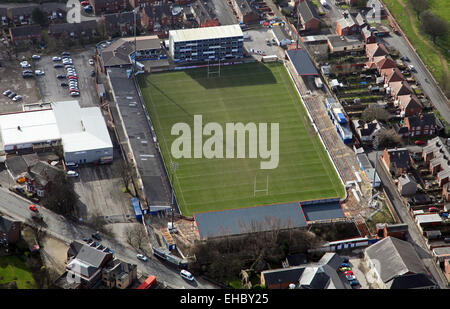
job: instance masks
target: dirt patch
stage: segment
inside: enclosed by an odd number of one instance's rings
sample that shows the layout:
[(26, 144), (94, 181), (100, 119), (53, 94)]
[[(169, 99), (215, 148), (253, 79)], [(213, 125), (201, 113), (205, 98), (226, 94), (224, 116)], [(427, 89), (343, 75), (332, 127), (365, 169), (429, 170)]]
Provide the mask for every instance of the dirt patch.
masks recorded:
[(63, 273), (65, 269), (66, 261), (67, 257), (67, 253), (69, 246), (65, 243), (59, 240), (52, 237), (45, 237), (41, 242), (41, 254), (43, 261), (46, 266), (53, 269), (59, 273)]

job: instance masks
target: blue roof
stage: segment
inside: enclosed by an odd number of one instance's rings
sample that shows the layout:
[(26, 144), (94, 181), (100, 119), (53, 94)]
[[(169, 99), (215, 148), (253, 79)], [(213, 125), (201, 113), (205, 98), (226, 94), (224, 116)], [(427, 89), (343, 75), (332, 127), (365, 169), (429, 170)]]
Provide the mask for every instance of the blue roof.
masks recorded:
[(334, 198), (330, 199), (326, 199), (309, 201), (301, 202), (301, 207), (305, 215), (307, 221), (327, 220), (332, 219), (340, 218), (344, 218), (345, 216), (344, 214), (338, 198)]
[(201, 239), (250, 233), (254, 232), (269, 231), (275, 229), (282, 229), (304, 227), (307, 225), (304, 215), (298, 202), (282, 204), (269, 205), (220, 211), (199, 213), (193, 215), (194, 216)]

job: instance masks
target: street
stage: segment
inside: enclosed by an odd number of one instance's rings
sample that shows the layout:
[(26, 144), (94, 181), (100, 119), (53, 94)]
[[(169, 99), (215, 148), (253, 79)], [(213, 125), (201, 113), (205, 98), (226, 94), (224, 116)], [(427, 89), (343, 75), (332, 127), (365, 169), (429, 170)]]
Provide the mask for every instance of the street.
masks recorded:
[[(137, 264), (138, 268), (138, 274), (151, 275), (156, 276), (158, 281), (163, 283), (173, 288), (190, 288), (212, 289), (217, 287), (206, 281), (200, 278), (196, 278), (195, 284), (191, 284), (180, 277), (178, 269), (164, 265), (154, 257), (150, 255), (147, 262), (142, 262), (136, 258), (137, 251), (133, 248), (116, 240), (102, 234), (102, 239), (101, 244), (115, 251), (114, 255), (118, 258), (129, 263)], [(80, 224), (74, 224), (63, 217), (37, 205), (40, 213), (43, 216), (46, 227), (44, 229), (48, 234), (69, 244), (74, 240), (79, 240), (85, 237), (89, 237), (95, 230), (84, 225)], [(1, 186), (0, 191), (0, 211), (10, 216), (22, 221), (31, 220), (31, 216), (32, 212), (28, 209), (30, 202), (23, 198), (16, 195)]]

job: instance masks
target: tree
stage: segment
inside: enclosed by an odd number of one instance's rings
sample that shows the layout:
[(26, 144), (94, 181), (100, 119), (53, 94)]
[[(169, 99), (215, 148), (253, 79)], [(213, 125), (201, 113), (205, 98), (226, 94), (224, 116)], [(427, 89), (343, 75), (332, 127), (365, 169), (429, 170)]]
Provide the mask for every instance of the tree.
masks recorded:
[(444, 37), (448, 35), (449, 29), (449, 25), (447, 21), (443, 19), (431, 12), (431, 11), (427, 10), (420, 14), (421, 26), (423, 31), (431, 36), (434, 43), (436, 44), (436, 37)]
[(32, 21), (42, 26), (44, 26), (47, 22), (47, 18), (44, 12), (38, 7), (36, 7), (32, 12)]
[(410, 3), (413, 9), (416, 13), (418, 18), (420, 19), (420, 13), (425, 11), (429, 9), (429, 5), (428, 0), (409, 0)]
[(369, 105), (362, 113), (361, 118), (366, 122), (370, 122), (376, 119), (376, 120), (385, 122), (390, 119), (391, 116), (389, 112), (383, 108), (380, 107), (375, 105)]
[(148, 238), (141, 224), (136, 224), (131, 227), (129, 225), (125, 230), (125, 240), (126, 238), (128, 244), (135, 248), (135, 249), (142, 250), (145, 243), (144, 241)]
[(381, 129), (376, 137), (376, 143), (373, 143), (379, 146), (376, 148), (382, 148), (380, 149), (387, 148), (391, 148), (397, 146), (400, 142), (401, 138), (400, 137), (394, 130), (395, 129)]
[(75, 206), (77, 200), (75, 192), (73, 188), (73, 183), (69, 181), (63, 173), (59, 173), (51, 182), (50, 187), (47, 191), (42, 201), (44, 206), (51, 210), (63, 215), (73, 215)]

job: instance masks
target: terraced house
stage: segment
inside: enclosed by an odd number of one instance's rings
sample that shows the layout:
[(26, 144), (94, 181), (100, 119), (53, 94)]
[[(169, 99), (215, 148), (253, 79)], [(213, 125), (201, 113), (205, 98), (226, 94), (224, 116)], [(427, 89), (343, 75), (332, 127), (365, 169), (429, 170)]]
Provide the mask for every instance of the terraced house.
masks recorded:
[(90, 5), (93, 7), (93, 11), (95, 15), (99, 15), (103, 13), (114, 13), (126, 10), (129, 4), (128, 0), (89, 0)]
[[(121, 13), (103, 14), (101, 19), (104, 21), (105, 31), (109, 36), (119, 35), (121, 36), (130, 35), (134, 33), (134, 12), (125, 12)], [(140, 19), (140, 14), (136, 14), (136, 22), (138, 28), (141, 22)]]
[(80, 23), (72, 23), (50, 24), (48, 33), (52, 36), (56, 38), (78, 38), (82, 37), (88, 39), (97, 36), (97, 20), (90, 20), (88, 21), (84, 21)]
[(42, 30), (41, 26), (37, 25), (27, 25), (29, 26), (24, 26), (9, 28), (9, 32), (11, 39), (11, 40), (14, 45), (18, 45), (22, 43), (35, 42), (40, 42), (42, 39)]

